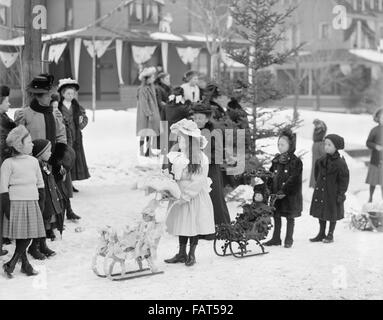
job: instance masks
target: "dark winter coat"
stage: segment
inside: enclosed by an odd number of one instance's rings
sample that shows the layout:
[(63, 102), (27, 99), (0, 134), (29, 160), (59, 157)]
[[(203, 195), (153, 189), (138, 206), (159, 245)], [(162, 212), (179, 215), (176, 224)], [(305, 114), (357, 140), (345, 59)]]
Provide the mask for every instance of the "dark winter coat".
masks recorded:
[(201, 130), (203, 135), (208, 139), (209, 143), (205, 149), (209, 158), (210, 163), (208, 176), (212, 181), (210, 196), (213, 204), (215, 224), (218, 225), (224, 223), (230, 223), (230, 217), (226, 202), (224, 196), (224, 192), (223, 175), (221, 169), (221, 164), (222, 156), (219, 160), (215, 156), (215, 151), (217, 150), (222, 153), (223, 151), (222, 143), (213, 137), (209, 140), (208, 133), (214, 130), (214, 127), (212, 123), (208, 122), (205, 127), (205, 128)]
[(6, 145), (6, 139), (9, 133), (12, 129), (16, 127), (16, 126), (15, 122), (10, 119), (6, 113), (2, 113), (1, 115), (0, 113), (0, 166), (10, 152), (10, 148)]
[(44, 221), (49, 222), (54, 215), (62, 214), (63, 209), (62, 206), (63, 197), (60, 192), (56, 183), (53, 173), (52, 166), (44, 162), (40, 161), (40, 166), (45, 186), (45, 193), (46, 195), (45, 200), (45, 204), (43, 212), (43, 217)]
[(333, 155), (327, 155), (316, 161), (315, 170), (316, 183), (313, 196), (310, 210), (310, 214), (314, 217), (322, 220), (331, 221), (336, 221), (344, 218), (344, 208), (345, 194), (348, 188), (349, 182), (349, 172), (348, 167), (343, 157), (337, 152)]
[[(63, 115), (66, 128), (67, 135), (68, 145), (74, 149), (76, 156), (74, 164), (71, 170), (71, 177), (73, 181), (80, 180), (84, 180), (89, 178), (90, 176), (86, 160), (85, 153), (83, 145), (83, 139), (82, 130), (86, 127), (88, 123), (88, 118), (85, 109), (74, 99), (71, 106), (70, 111), (65, 107), (61, 101), (59, 105), (59, 110)], [(82, 121), (80, 123), (80, 117), (82, 117)]]
[(277, 200), (275, 204), (276, 211), (274, 216), (284, 216), (288, 218), (293, 218), (301, 216), (303, 204), (302, 189), (302, 177), (303, 165), (301, 160), (293, 153), (289, 153), (286, 162), (281, 161), (281, 155), (278, 154), (272, 161), (270, 172), (274, 173), (274, 176), (270, 184), (270, 189), (272, 194), (282, 194), (287, 195), (282, 199)]
[(378, 146), (378, 145), (383, 147), (383, 125), (379, 125), (372, 129), (367, 140), (366, 144), (368, 148), (372, 150), (370, 164), (378, 167), (382, 165), (383, 163), (383, 151), (380, 151), (376, 150), (376, 146)]
[(169, 99), (172, 89), (168, 86), (165, 84), (161, 82), (160, 82), (156, 84), (156, 94), (158, 106), (161, 118), (161, 120), (164, 120), (165, 114), (165, 108)]

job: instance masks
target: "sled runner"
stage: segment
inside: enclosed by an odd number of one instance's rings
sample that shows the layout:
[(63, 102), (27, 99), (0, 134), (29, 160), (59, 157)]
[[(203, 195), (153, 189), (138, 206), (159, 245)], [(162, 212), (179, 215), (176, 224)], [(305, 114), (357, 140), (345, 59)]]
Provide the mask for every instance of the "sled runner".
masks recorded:
[[(229, 224), (222, 224), (216, 227), (216, 235), (213, 245), (215, 254), (222, 257), (229, 256), (233, 256), (237, 258), (243, 258), (267, 254), (261, 240), (265, 239), (271, 227), (271, 217), (273, 213), (273, 207), (276, 199), (275, 195), (270, 196), (270, 206), (265, 205), (254, 202), (251, 204), (242, 205), (243, 213), (238, 215), (235, 221), (234, 221)], [(248, 248), (251, 240), (253, 242), (259, 247), (261, 252), (254, 253)]]
[(102, 274), (97, 274), (98, 277), (103, 278), (108, 278), (113, 281), (121, 281), (130, 280), (138, 278), (147, 277), (165, 273), (162, 271), (152, 272), (150, 268), (143, 268), (145, 269), (131, 271), (124, 273), (126, 274), (116, 273), (112, 274), (109, 276)]

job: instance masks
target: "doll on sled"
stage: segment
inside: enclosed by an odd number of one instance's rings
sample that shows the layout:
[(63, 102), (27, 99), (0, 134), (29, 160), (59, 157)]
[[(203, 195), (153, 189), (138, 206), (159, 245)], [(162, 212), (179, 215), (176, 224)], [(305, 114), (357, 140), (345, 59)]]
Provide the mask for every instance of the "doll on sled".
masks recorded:
[[(92, 268), (96, 275), (103, 278), (107, 278), (111, 280), (118, 281), (147, 276), (161, 274), (155, 262), (157, 255), (157, 250), (159, 242), (164, 230), (163, 224), (156, 219), (156, 215), (163, 201), (172, 200), (176, 200), (180, 198), (180, 191), (178, 185), (167, 172), (163, 171), (157, 175), (148, 177), (136, 185), (137, 189), (146, 191), (146, 195), (155, 193), (155, 197), (149, 203), (142, 211), (142, 220), (135, 226), (125, 226), (121, 233), (109, 226), (107, 226), (100, 230), (99, 245), (93, 259)], [(139, 270), (126, 272), (126, 262), (134, 260), (138, 264)], [(97, 263), (99, 258), (103, 258), (103, 274), (98, 271)], [(120, 273), (113, 274), (114, 265), (119, 263), (121, 271)], [(144, 260), (148, 263), (148, 268), (143, 267)]]

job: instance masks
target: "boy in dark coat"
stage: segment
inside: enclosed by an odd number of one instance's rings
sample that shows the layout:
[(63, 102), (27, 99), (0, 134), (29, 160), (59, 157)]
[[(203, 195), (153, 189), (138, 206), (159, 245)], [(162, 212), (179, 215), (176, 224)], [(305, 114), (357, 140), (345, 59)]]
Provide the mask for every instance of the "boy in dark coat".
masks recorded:
[(294, 153), (296, 149), (296, 135), (289, 130), (283, 130), (279, 137), (278, 144), (278, 148), (280, 152), (272, 161), (272, 165), (270, 169), (274, 176), (271, 182), (270, 190), (276, 195), (277, 199), (275, 203), (274, 224), (274, 230), (272, 239), (265, 243), (266, 246), (277, 246), (282, 244), (280, 235), (282, 222), (280, 217), (286, 217), (287, 223), (286, 235), (284, 244), (285, 248), (291, 248), (293, 244), (293, 235), (295, 222), (295, 218), (301, 216), (303, 203), (302, 190), (302, 174), (303, 166), (302, 162)]
[[(345, 194), (348, 188), (349, 182), (349, 170), (344, 158), (340, 156), (338, 150), (344, 149), (344, 139), (336, 134), (331, 134), (326, 136), (325, 141), (325, 147), (326, 155), (317, 161), (315, 167), (315, 176), (316, 182), (310, 210), (310, 214), (314, 217), (319, 219), (320, 230), (317, 236), (309, 241), (316, 242), (321, 242), (330, 243), (334, 241), (333, 235), (337, 221), (344, 218), (344, 202), (346, 198)], [(325, 228), (326, 230), (326, 221), (330, 222), (329, 232), (326, 237)]]
[(62, 206), (68, 217), (68, 211), (71, 210), (70, 200), (71, 190), (70, 191), (71, 185), (66, 184), (67, 175), (72, 167), (75, 158), (75, 154), (72, 148), (65, 144), (58, 143), (49, 161), (52, 166), (52, 172), (59, 190), (59, 191), (63, 197), (63, 204)]
[[(54, 179), (52, 171), (52, 167), (48, 162), (51, 156), (51, 145), (50, 141), (42, 139), (33, 141), (33, 149), (32, 153), (34, 157), (38, 159), (42, 174), (45, 186), (45, 199), (43, 209), (42, 211), (45, 229), (47, 234), (47, 237), (52, 238), (54, 234), (53, 231), (59, 219), (58, 215), (62, 215), (62, 210), (61, 203), (62, 197), (58, 190), (58, 188)], [(56, 253), (47, 247), (46, 238), (42, 238), (40, 239), (34, 239), (30, 248), (30, 254), (36, 259), (42, 260), (46, 257), (50, 257), (56, 255)]]

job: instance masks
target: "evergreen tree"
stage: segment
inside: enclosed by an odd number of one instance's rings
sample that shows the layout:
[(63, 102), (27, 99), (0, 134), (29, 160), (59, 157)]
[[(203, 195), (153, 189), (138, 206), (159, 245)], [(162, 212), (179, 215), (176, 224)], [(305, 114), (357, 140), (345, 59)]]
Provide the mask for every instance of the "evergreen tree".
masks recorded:
[[(277, 6), (278, 0), (232, 0), (231, 13), (234, 23), (234, 29), (237, 34), (246, 40), (250, 45), (246, 48), (239, 48), (232, 44), (228, 46), (227, 51), (232, 59), (246, 66), (249, 71), (249, 75), (247, 83), (248, 89), (242, 100), (246, 107), (252, 108), (251, 133), (251, 156), (249, 162), (254, 164), (259, 165), (259, 161), (254, 161), (254, 156), (265, 153), (261, 150), (257, 150), (256, 145), (257, 139), (262, 139), (277, 136), (281, 130), (287, 127), (293, 128), (299, 124), (299, 119), (292, 119), (281, 124), (276, 124), (272, 121), (277, 110), (272, 110), (265, 108), (275, 101), (279, 100), (284, 97), (283, 90), (277, 86), (275, 76), (267, 67), (277, 64), (282, 64), (297, 51), (301, 47), (297, 47), (290, 50), (280, 50), (280, 45), (284, 40), (284, 29), (286, 24), (292, 13), (296, 8), (290, 6), (287, 10)], [(251, 164), (246, 169), (251, 169)]]

